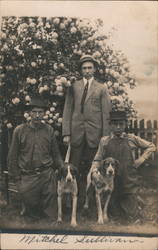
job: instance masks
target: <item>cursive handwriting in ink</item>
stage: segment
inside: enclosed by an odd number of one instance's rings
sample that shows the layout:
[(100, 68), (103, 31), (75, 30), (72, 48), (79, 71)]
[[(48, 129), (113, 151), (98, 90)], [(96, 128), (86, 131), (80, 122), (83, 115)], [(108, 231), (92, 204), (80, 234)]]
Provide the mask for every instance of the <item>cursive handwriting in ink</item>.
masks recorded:
[(67, 241), (68, 236), (66, 235), (55, 235), (51, 236), (47, 235), (23, 235), (23, 237), (19, 240), (20, 244), (22, 242), (28, 244), (28, 245), (32, 243), (43, 243), (41, 242), (50, 243), (54, 243), (65, 244), (69, 243)]
[(105, 236), (101, 236), (95, 237), (84, 236), (82, 237), (74, 239), (77, 240), (73, 243), (137, 243), (135, 242), (139, 243), (143, 243), (144, 242), (143, 240), (139, 240), (127, 238), (128, 239), (122, 238), (114, 238)]

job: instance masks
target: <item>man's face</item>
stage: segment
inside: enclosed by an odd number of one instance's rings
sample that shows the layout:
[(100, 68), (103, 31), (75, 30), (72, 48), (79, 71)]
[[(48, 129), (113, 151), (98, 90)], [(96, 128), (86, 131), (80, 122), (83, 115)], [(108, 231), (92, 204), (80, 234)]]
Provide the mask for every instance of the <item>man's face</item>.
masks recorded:
[(122, 120), (117, 120), (119, 121), (115, 120), (113, 122), (112, 120), (110, 124), (111, 126), (112, 131), (116, 136), (120, 137), (118, 136), (122, 136), (120, 135), (125, 131), (126, 125), (126, 121)]
[(44, 109), (39, 107), (35, 107), (31, 109), (33, 110), (30, 111), (30, 115), (32, 119), (32, 122), (36, 124), (39, 124), (43, 118), (44, 114)]
[(92, 78), (96, 70), (93, 63), (91, 62), (84, 62), (81, 67), (81, 71), (83, 76), (84, 77), (88, 80), (89, 78), (90, 80), (91, 76)]

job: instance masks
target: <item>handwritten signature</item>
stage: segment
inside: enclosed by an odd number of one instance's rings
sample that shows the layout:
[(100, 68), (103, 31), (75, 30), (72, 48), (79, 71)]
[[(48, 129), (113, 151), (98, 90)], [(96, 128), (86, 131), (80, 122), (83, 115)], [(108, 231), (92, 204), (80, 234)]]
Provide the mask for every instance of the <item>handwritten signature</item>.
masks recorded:
[[(83, 235), (85, 236), (73, 236), (74, 245), (75, 244), (91, 244), (96, 243), (127, 243), (141, 243), (145, 242), (141, 239), (134, 239), (118, 237), (104, 236), (87, 236)], [(29, 245), (29, 244), (36, 243), (49, 243), (64, 244), (68, 244), (71, 236), (69, 235), (60, 235), (54, 234), (56, 235), (24, 235), (20, 238), (19, 243), (25, 243)]]

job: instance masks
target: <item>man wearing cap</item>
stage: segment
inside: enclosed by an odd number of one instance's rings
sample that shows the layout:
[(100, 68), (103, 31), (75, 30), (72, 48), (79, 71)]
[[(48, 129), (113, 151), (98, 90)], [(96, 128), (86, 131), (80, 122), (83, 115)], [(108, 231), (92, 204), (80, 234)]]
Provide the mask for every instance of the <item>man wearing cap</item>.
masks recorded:
[[(155, 150), (155, 145), (151, 142), (149, 142), (133, 134), (129, 134), (125, 133), (125, 129), (127, 125), (127, 120), (125, 111), (110, 111), (110, 117), (111, 135), (109, 136), (102, 137), (96, 154), (90, 170), (90, 172), (94, 174), (100, 165), (102, 160), (108, 157), (112, 157), (119, 161), (119, 174), (116, 179), (114, 193), (113, 191), (111, 202), (111, 207), (110, 211), (117, 208), (119, 212), (123, 215), (125, 219), (133, 220), (138, 218), (139, 214), (139, 207), (138, 203), (140, 200), (137, 196), (139, 188), (139, 182), (137, 168), (142, 165), (143, 162), (150, 157), (150, 156)], [(137, 159), (135, 159), (134, 154), (135, 149), (139, 149), (143, 150), (142, 155)]]
[(43, 118), (47, 104), (44, 99), (38, 96), (34, 96), (31, 101), (30, 106), (30, 111), (31, 121), (28, 123), (22, 124), (16, 127), (13, 133), (12, 141), (8, 156), (8, 163), (9, 175), (13, 178), (17, 185), (21, 195), (22, 201), (25, 206), (26, 214), (35, 217), (40, 218), (41, 215), (44, 215), (51, 219), (55, 219), (56, 205), (56, 186), (54, 172), (55, 169), (61, 167), (63, 163), (58, 147), (54, 133), (53, 129), (50, 125), (42, 123)]
[[(108, 121), (109, 117), (109, 113), (111, 109), (110, 99), (107, 90), (106, 86), (96, 81), (94, 77), (96, 71), (98, 66), (97, 62), (89, 55), (85, 55), (81, 57), (79, 64), (80, 68), (83, 78), (75, 82), (72, 87), (68, 89), (66, 97), (63, 115), (63, 141), (68, 144), (70, 143), (71, 147), (70, 162), (76, 166), (79, 170), (80, 174), (85, 176), (87, 171), (88, 171), (95, 154), (101, 137), (109, 134), (109, 125)], [(86, 169), (81, 169), (81, 161), (84, 157), (85, 155), (87, 163)]]

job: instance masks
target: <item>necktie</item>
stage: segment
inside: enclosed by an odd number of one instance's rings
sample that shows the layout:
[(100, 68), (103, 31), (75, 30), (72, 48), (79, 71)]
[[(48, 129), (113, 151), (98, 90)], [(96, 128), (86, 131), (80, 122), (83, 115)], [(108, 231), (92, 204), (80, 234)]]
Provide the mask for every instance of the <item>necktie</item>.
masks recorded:
[(81, 113), (83, 113), (84, 109), (84, 103), (88, 92), (89, 82), (87, 81), (86, 85), (85, 85), (82, 97), (81, 102)]

